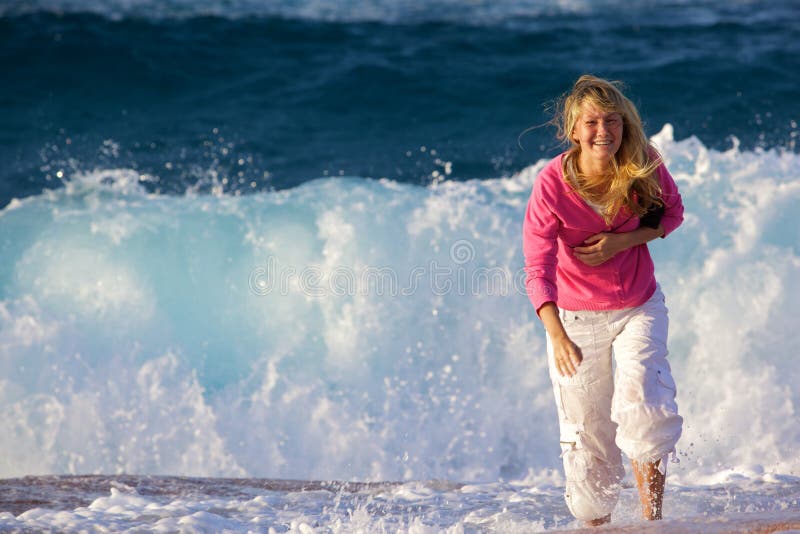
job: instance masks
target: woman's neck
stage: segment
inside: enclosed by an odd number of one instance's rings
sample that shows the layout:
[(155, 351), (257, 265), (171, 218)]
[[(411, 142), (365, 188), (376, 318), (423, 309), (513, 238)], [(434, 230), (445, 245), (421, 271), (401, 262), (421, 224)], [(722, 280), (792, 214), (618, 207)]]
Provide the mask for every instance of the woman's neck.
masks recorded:
[(579, 172), (587, 177), (598, 178), (605, 176), (611, 173), (613, 167), (610, 159), (608, 160), (600, 160), (591, 157), (582, 151), (578, 157), (577, 162)]

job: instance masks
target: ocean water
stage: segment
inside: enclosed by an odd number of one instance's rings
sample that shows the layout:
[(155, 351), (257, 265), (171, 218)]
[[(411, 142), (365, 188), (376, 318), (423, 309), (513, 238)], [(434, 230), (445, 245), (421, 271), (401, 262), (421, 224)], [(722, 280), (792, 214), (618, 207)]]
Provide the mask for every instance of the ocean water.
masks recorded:
[[(563, 503), (556, 416), (544, 358), (544, 333), (524, 293), (520, 229), (535, 173), (560, 149), (547, 125), (547, 105), (585, 71), (624, 80), (683, 195), (687, 220), (670, 238), (650, 244), (671, 316), (670, 352), (685, 428), (669, 473), (668, 528), (712, 531), (719, 515), (734, 518), (728, 531), (749, 530), (749, 521), (792, 524), (800, 514), (800, 388), (800, 217), (800, 133), (800, 6), (796, 3), (650, 1), (630, 7), (626, 2), (337, 1), (323, 2), (14, 0), (0, 6), (0, 206), (0, 529), (310, 532), (524, 532), (576, 526)], [(642, 528), (630, 479), (614, 517), (618, 527)]]

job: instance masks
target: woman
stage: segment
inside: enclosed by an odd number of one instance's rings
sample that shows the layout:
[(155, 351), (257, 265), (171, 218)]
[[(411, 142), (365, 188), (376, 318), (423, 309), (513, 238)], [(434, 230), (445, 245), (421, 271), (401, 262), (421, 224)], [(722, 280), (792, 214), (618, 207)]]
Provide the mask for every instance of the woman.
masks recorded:
[[(675, 183), (654, 147), (648, 143), (636, 107), (619, 91), (618, 84), (584, 74), (559, 106), (555, 120), (560, 138), (571, 143), (570, 148), (547, 164), (535, 181), (523, 225), (527, 293), (546, 329), (549, 367), (557, 405), (562, 455), (566, 478), (566, 501), (573, 516), (593, 526), (610, 521), (624, 474), (621, 451), (631, 459), (645, 518), (660, 520), (667, 459), (680, 436), (682, 424), (675, 401), (675, 386), (667, 359), (667, 311), (646, 243), (673, 231), (683, 220), (683, 205)], [(617, 368), (612, 371), (612, 352)]]

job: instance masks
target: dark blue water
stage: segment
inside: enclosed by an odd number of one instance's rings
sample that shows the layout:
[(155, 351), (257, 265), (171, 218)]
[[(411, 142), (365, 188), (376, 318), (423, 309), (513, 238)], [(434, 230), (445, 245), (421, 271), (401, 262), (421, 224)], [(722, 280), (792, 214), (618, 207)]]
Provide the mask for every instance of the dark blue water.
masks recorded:
[(450, 162), (450, 180), (504, 176), (559, 150), (549, 126), (533, 130), (518, 141), (519, 133), (550, 118), (545, 107), (585, 71), (625, 81), (652, 134), (670, 122), (678, 139), (695, 135), (711, 148), (728, 148), (734, 135), (744, 148), (782, 147), (796, 152), (800, 106), (800, 3), (793, 1), (736, 4), (656, 2), (634, 9), (616, 2), (572, 6), (541, 4), (533, 11), (513, 2), (465, 5), (440, 0), (420, 9), (407, 4), (339, 2), (322, 7), (293, 3), (259, 7), (249, 3), (171, 3), (13, 2), (0, 9), (0, 158), (0, 205), (56, 185), (76, 170), (130, 167), (145, 175), (150, 190), (176, 193), (218, 185), (229, 192), (287, 188), (320, 176), (386, 177), (403, 182), (426, 184)]

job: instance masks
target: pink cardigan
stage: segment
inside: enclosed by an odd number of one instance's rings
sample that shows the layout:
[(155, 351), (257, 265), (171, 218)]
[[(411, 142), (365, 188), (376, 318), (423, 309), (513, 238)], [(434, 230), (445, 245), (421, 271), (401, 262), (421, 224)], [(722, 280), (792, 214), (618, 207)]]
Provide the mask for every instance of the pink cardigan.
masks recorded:
[[(547, 164), (535, 181), (523, 224), (523, 249), (525, 258), (526, 284), (527, 293), (537, 313), (543, 304), (553, 300), (560, 308), (573, 311), (622, 309), (641, 305), (654, 293), (656, 286), (653, 263), (646, 243), (621, 252), (603, 264), (594, 267), (584, 264), (575, 257), (572, 249), (583, 244), (588, 237), (601, 232), (628, 232), (639, 228), (640, 219), (624, 208), (610, 225), (569, 186), (562, 173), (562, 153)], [(666, 209), (661, 221), (665, 237), (683, 222), (683, 204), (674, 180), (662, 163), (657, 172)]]

